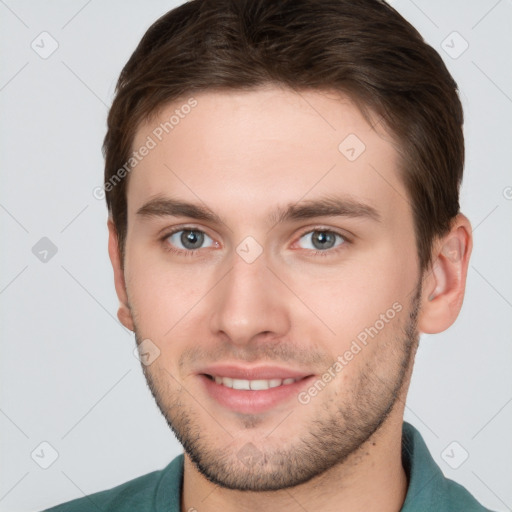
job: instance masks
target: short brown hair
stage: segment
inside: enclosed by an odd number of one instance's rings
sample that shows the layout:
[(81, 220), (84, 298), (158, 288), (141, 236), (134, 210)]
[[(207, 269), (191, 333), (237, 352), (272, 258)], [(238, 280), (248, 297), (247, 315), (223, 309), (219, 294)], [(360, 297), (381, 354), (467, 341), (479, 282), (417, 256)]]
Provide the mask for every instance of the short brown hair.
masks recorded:
[(353, 99), (361, 108), (377, 114), (396, 141), (401, 160), (400, 171), (412, 207), (420, 268), (424, 270), (431, 262), (432, 241), (449, 231), (452, 219), (459, 211), (459, 191), (464, 165), (463, 113), (455, 82), (437, 52), (425, 42), (415, 28), (384, 1), (374, 0), (191, 0), (166, 13), (149, 28), (120, 74), (113, 103), (108, 116), (108, 128), (104, 141), (106, 201), (117, 232), (122, 265), (124, 260), (127, 225), (126, 179), (113, 180), (129, 160), (137, 128), (167, 104), (194, 92), (221, 90), (249, 90), (264, 85), (274, 84), (298, 90), (337, 90)]

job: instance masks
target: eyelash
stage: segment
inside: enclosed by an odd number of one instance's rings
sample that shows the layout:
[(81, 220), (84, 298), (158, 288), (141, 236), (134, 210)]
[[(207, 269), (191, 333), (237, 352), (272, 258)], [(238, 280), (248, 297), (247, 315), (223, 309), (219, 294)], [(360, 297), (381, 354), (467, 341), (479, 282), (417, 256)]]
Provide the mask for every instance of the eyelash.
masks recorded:
[[(313, 229), (309, 228), (303, 232), (298, 236), (298, 240), (308, 233), (319, 232), (337, 235), (343, 239), (343, 243), (335, 248), (322, 251), (316, 250), (308, 250), (312, 255), (316, 256), (327, 257), (337, 253), (341, 250), (345, 250), (344, 246), (351, 243), (351, 240), (345, 235), (334, 230), (318, 227)], [(205, 232), (192, 226), (185, 226), (173, 230), (167, 233), (160, 238), (166, 252), (182, 255), (190, 257), (197, 256), (201, 249), (187, 250), (175, 249), (171, 244), (167, 243), (167, 239), (174, 234), (183, 231), (197, 231), (206, 234)]]

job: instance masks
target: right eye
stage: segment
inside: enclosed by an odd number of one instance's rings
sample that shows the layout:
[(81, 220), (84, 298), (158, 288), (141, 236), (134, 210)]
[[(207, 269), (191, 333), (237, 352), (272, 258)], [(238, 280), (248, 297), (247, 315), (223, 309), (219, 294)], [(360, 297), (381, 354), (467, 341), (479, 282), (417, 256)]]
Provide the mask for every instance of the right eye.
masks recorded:
[(216, 243), (207, 234), (200, 230), (190, 227), (185, 227), (170, 232), (163, 236), (162, 239), (165, 249), (178, 254), (191, 255), (195, 254), (203, 245), (205, 241), (210, 241), (210, 246), (216, 246)]

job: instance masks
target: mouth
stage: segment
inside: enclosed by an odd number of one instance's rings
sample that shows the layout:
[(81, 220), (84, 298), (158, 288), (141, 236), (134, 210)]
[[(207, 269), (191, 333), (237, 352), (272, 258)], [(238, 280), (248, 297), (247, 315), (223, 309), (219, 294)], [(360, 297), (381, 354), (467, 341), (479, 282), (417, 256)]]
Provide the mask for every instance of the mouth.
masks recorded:
[(230, 367), (223, 370), (210, 370), (206, 373), (197, 374), (207, 395), (219, 405), (232, 411), (249, 414), (261, 413), (270, 410), (297, 398), (300, 391), (307, 386), (314, 379), (314, 375), (273, 368), (260, 368), (256, 370), (243, 369)]

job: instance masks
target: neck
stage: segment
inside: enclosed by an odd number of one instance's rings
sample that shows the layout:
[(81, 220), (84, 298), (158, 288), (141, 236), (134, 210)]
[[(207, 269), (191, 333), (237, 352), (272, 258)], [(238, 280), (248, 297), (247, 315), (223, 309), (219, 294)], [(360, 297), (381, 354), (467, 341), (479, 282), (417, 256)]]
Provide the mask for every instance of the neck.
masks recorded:
[(222, 488), (210, 482), (201, 474), (185, 453), (184, 475), (182, 499), (182, 511), (214, 512), (220, 510), (227, 512), (247, 512), (263, 510), (286, 510), (292, 512), (339, 511), (352, 512), (374, 510), (381, 512), (399, 512), (404, 502), (407, 491), (407, 477), (402, 465), (401, 454), (401, 445), (403, 410), (395, 410), (373, 436), (354, 453), (342, 463), (305, 483), (291, 488), (267, 492), (258, 492), (238, 491)]

